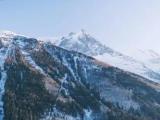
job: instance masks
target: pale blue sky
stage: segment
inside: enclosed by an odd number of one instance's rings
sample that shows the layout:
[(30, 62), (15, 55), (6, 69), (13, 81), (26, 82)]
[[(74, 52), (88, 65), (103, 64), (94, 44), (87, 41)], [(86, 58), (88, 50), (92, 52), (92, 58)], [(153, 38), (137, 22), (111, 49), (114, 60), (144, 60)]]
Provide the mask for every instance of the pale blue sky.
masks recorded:
[(135, 46), (144, 48), (153, 49), (160, 52), (160, 0), (0, 0), (0, 30), (8, 30), (27, 35), (34, 37), (42, 36), (42, 37), (46, 36), (48, 37), (65, 35), (71, 31), (76, 32), (83, 28), (89, 33), (90, 33), (103, 42), (116, 49), (127, 49), (137, 47)]

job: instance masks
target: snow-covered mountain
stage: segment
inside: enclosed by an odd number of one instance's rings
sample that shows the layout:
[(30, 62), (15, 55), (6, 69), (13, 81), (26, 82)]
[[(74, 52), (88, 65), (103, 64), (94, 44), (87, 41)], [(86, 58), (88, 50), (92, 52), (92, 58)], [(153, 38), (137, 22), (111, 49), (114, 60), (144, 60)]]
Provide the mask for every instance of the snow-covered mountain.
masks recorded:
[(57, 46), (64, 48), (69, 50), (78, 51), (82, 53), (86, 53), (84, 54), (92, 56), (100, 55), (107, 51), (108, 52), (112, 53), (113, 51), (109, 48), (105, 46), (99, 42), (93, 37), (87, 33), (83, 30), (82, 30), (78, 33), (72, 33), (74, 32), (68, 33), (70, 34), (66, 37), (52, 39), (50, 38), (46, 40), (49, 40), (54, 44)]
[(146, 50), (137, 49), (139, 50), (133, 50), (135, 51), (131, 50), (129, 53), (125, 53), (131, 56), (135, 59), (144, 63), (145, 63), (145, 65), (157, 72), (160, 72), (160, 54), (156, 52), (155, 51), (150, 49), (148, 50), (144, 49)]
[[(160, 82), (160, 72), (159, 67), (160, 69), (159, 55), (152, 51), (148, 52), (151, 53), (148, 55), (147, 53), (142, 55), (139, 55), (139, 57), (136, 56), (139, 54), (130, 54), (126, 55), (116, 51), (102, 44), (93, 37), (87, 33), (83, 30), (78, 33), (70, 33), (68, 36), (64, 37), (54, 40), (55, 39), (52, 40), (50, 39), (51, 42), (58, 46), (66, 49), (69, 50), (77, 51), (82, 53), (93, 57), (99, 60), (107, 63), (122, 69), (128, 71), (129, 71), (142, 76), (151, 80), (158, 82)], [(144, 58), (143, 60), (140, 58)]]
[[(9, 120), (160, 120), (159, 110), (160, 112), (160, 85), (133, 73), (127, 72), (102, 62), (91, 57), (75, 51), (70, 51), (56, 46), (51, 43), (40, 41), (36, 39), (18, 35), (8, 32), (0, 36), (0, 78), (0, 119)], [(112, 51), (110, 55), (114, 55)]]

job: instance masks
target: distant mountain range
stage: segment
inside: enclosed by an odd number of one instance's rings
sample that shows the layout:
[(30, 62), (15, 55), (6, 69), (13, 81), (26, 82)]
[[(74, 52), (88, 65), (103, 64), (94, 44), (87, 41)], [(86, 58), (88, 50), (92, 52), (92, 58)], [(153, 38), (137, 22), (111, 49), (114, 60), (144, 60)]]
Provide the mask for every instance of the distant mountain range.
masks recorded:
[(54, 40), (51, 42), (47, 42), (43, 40), (38, 40), (34, 38), (30, 38), (7, 31), (7, 32), (0, 33), (0, 98), (0, 119), (9, 120), (160, 120), (160, 84), (158, 83), (159, 79), (159, 73), (142, 61), (138, 61), (133, 58), (127, 56), (115, 51), (99, 42), (88, 34), (83, 31), (77, 34), (71, 33), (66, 37), (62, 37), (62, 39)]

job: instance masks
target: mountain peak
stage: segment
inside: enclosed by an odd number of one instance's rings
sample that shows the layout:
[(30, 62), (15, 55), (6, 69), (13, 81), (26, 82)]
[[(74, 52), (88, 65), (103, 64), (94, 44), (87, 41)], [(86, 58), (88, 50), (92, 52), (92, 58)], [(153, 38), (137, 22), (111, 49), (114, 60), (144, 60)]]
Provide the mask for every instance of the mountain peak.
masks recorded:
[(85, 29), (81, 29), (81, 31), (80, 32), (84, 35), (88, 34), (87, 33)]
[(90, 35), (83, 29), (80, 30), (80, 31), (76, 33), (74, 32), (70, 32), (68, 35), (68, 37), (71, 37), (77, 40), (79, 40), (79, 38), (85, 37)]
[(7, 30), (0, 30), (0, 37), (9, 38), (14, 38), (15, 36), (19, 37), (17, 36), (22, 37), (27, 37), (27, 36), (20, 34)]
[(17, 34), (11, 31), (5, 30), (1, 31), (0, 32), (0, 36), (13, 36), (17, 35)]
[(70, 31), (69, 36), (72, 36), (76, 34), (77, 33), (71, 32)]
[(81, 29), (81, 31), (76, 34), (80, 37), (82, 37), (91, 36), (85, 31), (87, 30)]
[(55, 42), (54, 41), (55, 45), (56, 45), (66, 49), (69, 50), (77, 51), (83, 53), (87, 55), (98, 55), (108, 51), (108, 48), (102, 44), (97, 40), (89, 34), (83, 29), (81, 30), (79, 31), (81, 32), (76, 33), (72, 32), (68, 34), (69, 35), (63, 37)]

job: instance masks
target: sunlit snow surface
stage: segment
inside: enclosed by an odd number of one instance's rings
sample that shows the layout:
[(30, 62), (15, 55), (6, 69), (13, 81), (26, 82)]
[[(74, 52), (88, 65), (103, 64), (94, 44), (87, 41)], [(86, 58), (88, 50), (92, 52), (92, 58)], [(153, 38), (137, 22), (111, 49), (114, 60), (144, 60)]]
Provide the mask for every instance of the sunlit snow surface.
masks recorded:
[(148, 49), (150, 50), (144, 50), (139, 49), (135, 50), (131, 50), (128, 52), (125, 53), (130, 56), (139, 61), (143, 62), (147, 67), (151, 68), (155, 71), (160, 72), (160, 54), (153, 50)]

